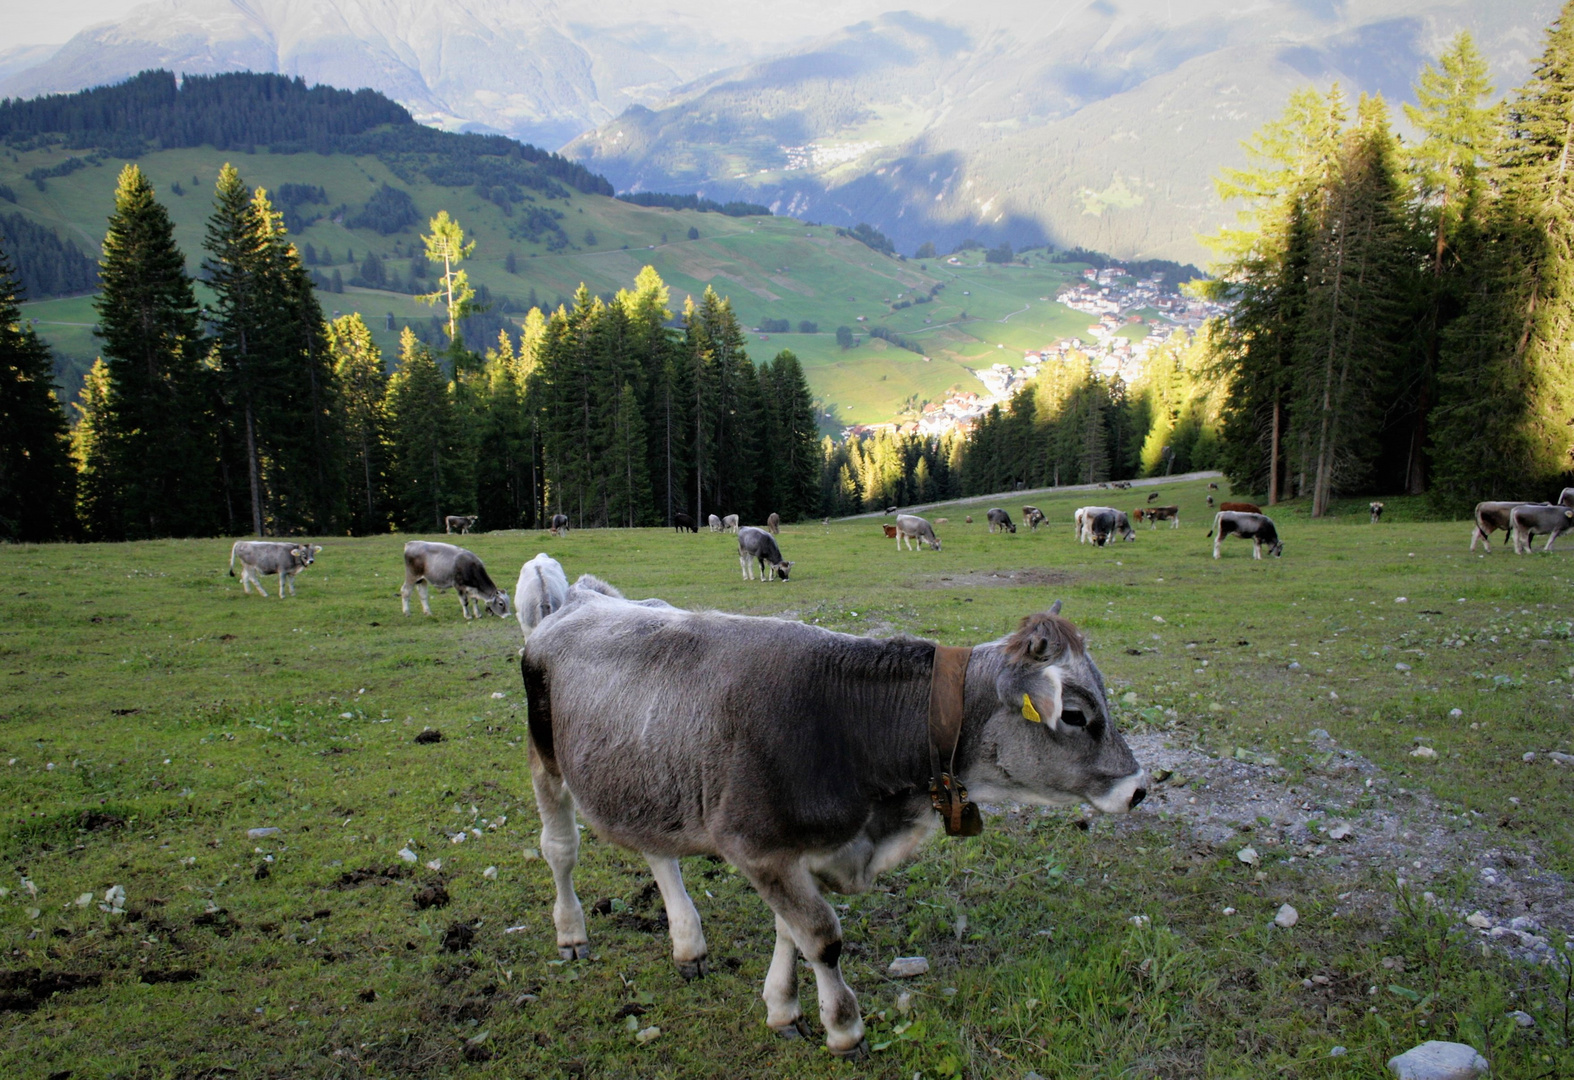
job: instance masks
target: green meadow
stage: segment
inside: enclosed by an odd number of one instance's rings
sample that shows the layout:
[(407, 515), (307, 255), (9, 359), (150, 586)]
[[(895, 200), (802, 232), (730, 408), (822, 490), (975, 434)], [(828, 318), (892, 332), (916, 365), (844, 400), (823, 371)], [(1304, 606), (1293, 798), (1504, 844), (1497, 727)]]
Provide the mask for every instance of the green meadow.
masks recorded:
[[(523, 305), (532, 292), (544, 307), (570, 297), (582, 282), (599, 295), (630, 287), (641, 266), (653, 265), (672, 290), (673, 310), (710, 287), (732, 300), (745, 328), (767, 319), (787, 319), (794, 333), (750, 335), (749, 352), (760, 363), (785, 347), (800, 355), (814, 392), (840, 424), (887, 422), (909, 398), (940, 400), (952, 387), (981, 390), (971, 371), (1000, 361), (1018, 365), (1022, 352), (1086, 331), (1090, 319), (1053, 301), (1061, 285), (1080, 272), (1081, 264), (988, 265), (979, 251), (922, 262), (885, 257), (825, 226), (811, 226), (789, 218), (731, 218), (720, 214), (645, 208), (585, 193), (521, 206), (512, 218), (470, 188), (445, 188), (426, 182), (404, 183), (376, 158), (313, 154), (233, 153), (197, 148), (152, 152), (137, 159), (168, 209), (191, 273), (199, 272), (215, 177), (223, 162), (233, 159), (247, 183), (275, 190), (284, 182), (322, 186), (329, 201), (302, 207), (303, 213), (323, 215), (294, 236), (328, 260), (317, 268), (330, 277), (336, 267), (345, 283), (358, 271), (347, 259), (377, 252), (403, 278), (428, 218), (447, 208), (478, 244), (466, 267), (473, 282)], [(62, 163), (72, 152), (53, 147), (6, 154), (0, 161), (0, 182), (10, 186), (18, 201), (0, 205), (50, 226), (96, 259), (121, 162), (111, 158), (45, 182), (42, 192), (24, 174)], [(64, 390), (72, 398), (98, 351), (90, 296), (27, 302), (22, 310), (57, 352)], [(324, 313), (361, 313), (391, 363), (401, 325), (429, 319), (436, 310), (406, 294), (347, 286), (344, 293), (320, 293)], [(384, 182), (408, 189), (422, 218), (419, 225), (389, 236), (343, 224)], [(558, 211), (571, 246), (558, 251), (509, 233), (531, 204)], [(885, 326), (924, 350), (916, 354), (867, 336), (874, 326)], [(840, 324), (860, 334), (859, 346), (842, 350), (834, 338)], [(892, 309), (942, 284), (933, 302)], [(795, 332), (805, 319), (818, 325), (813, 335)]]
[[(577, 876), (595, 959), (565, 964), (554, 948), (551, 875), (539, 855), (514, 620), (462, 621), (454, 594), (433, 594), (433, 617), (399, 613), (402, 537), (330, 538), (291, 598), (242, 596), (224, 539), (0, 548), (0, 1074), (9, 1077), (1025, 1077), (1382, 1077), (1386, 1058), (1430, 1037), (1472, 1042), (1504, 1078), (1571, 1075), (1571, 983), (1558, 915), (1540, 913), (1557, 958), (1539, 965), (1515, 959), (1461, 922), (1480, 894), (1469, 860), (1487, 841), (1507, 859), (1533, 859), (1548, 890), (1574, 875), (1573, 772), (1548, 756), (1571, 751), (1571, 553), (1468, 552), (1468, 524), (1426, 520), (1420, 505), (1394, 499), (1377, 527), (1354, 502), (1315, 522), (1295, 503), (1276, 509), (1286, 555), (1256, 563), (1238, 540), (1212, 560), (1202, 479), (1159, 485), (1183, 521), (1100, 550), (1073, 541), (1070, 511), (1089, 501), (1141, 507), (1150, 490), (1045, 493), (932, 508), (944, 550), (897, 553), (874, 517), (783, 527), (790, 583), (743, 582), (731, 536), (636, 530), (477, 534), (465, 540), (511, 593), (519, 565), (540, 550), (637, 598), (809, 621), (857, 634), (916, 634), (959, 645), (992, 639), (1057, 599), (1087, 636), (1125, 733), (1219, 769), (1256, 761), (1253, 787), (1323, 801), (1365, 831), (1378, 817), (1435, 837), (1413, 860), (1298, 852), (1274, 841), (1276, 821), (1247, 816), (1230, 846), (1200, 841), (1188, 808), (1236, 800), (1204, 766), (1176, 768), (1128, 818), (1000, 807), (976, 840), (935, 839), (867, 896), (836, 897), (847, 942), (843, 963), (866, 1016), (872, 1055), (848, 1063), (823, 1050), (808, 969), (800, 986), (816, 1036), (786, 1043), (767, 1031), (759, 993), (774, 941), (767, 907), (725, 863), (690, 858), (683, 867), (710, 941), (711, 975), (685, 984), (671, 964), (661, 904), (642, 858), (586, 835)], [(1049, 514), (1040, 530), (988, 535), (982, 510), (1029, 500)], [(910, 954), (929, 958), (928, 975), (892, 981), (887, 964)], [(1320, 728), (1365, 771), (1356, 775), (1314, 745)], [(1271, 925), (1286, 901), (1301, 915), (1293, 930)], [(1263, 853), (1248, 866), (1239, 837)]]

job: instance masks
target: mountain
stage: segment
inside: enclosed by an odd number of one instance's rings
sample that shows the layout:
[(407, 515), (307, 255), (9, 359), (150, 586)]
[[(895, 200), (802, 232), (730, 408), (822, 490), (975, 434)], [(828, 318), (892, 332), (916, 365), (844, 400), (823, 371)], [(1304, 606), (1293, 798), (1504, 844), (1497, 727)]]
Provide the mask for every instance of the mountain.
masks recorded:
[(985, 5), (956, 5), (928, 17), (899, 12), (852, 25), (786, 54), (719, 72), (681, 88), (659, 109), (636, 105), (563, 150), (611, 179), (619, 189), (695, 192), (717, 199), (747, 199), (810, 220), (875, 223), (908, 252), (928, 240), (945, 250), (964, 239), (1082, 245), (1123, 256), (1202, 257), (1196, 237), (1226, 220), (1210, 181), (1221, 165), (1241, 163), (1240, 141), (1281, 111), (1291, 89), (1310, 82), (1405, 100), (1417, 73), (1461, 29), (1470, 29), (1491, 62), (1501, 92), (1524, 80), (1556, 0), (1529, 0), (1506, 7), (1494, 0), (1378, 0), (1357, 5), (1309, 0), (1188, 0), (1098, 0), (1092, 3), (1005, 0)]

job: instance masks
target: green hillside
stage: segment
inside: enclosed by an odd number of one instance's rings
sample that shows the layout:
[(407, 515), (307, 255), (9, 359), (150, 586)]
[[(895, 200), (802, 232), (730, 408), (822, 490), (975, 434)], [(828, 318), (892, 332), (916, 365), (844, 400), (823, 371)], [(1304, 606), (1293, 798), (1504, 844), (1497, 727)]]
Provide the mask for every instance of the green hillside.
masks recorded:
[[(171, 212), (193, 272), (198, 270), (213, 181), (222, 162), (232, 159), (250, 185), (310, 184), (323, 188), (327, 202), (300, 207), (303, 214), (323, 214), (293, 234), (320, 255), (319, 273), (348, 281), (358, 270), (349, 260), (375, 253), (403, 279), (428, 217), (447, 208), (478, 242), (470, 277), (491, 291), (495, 309), (519, 320), (533, 291), (541, 305), (552, 305), (583, 283), (603, 294), (628, 286), (641, 266), (652, 264), (673, 289), (675, 307), (710, 286), (732, 299), (746, 327), (769, 319), (817, 323), (818, 333), (756, 334), (750, 350), (758, 361), (785, 347), (801, 356), (815, 392), (840, 424), (889, 420), (909, 398), (938, 399), (951, 387), (981, 388), (970, 372), (1086, 328), (1088, 319), (1052, 301), (1058, 286), (1081, 268), (1075, 264), (990, 265), (975, 251), (954, 264), (894, 260), (827, 228), (783, 218), (731, 218), (719, 214), (644, 208), (576, 190), (561, 198), (531, 197), (505, 210), (472, 187), (439, 186), (423, 176), (403, 180), (379, 157), (338, 154), (221, 151), (200, 147), (147, 152), (137, 158)], [(80, 153), (58, 145), (8, 150), (0, 158), (0, 182), (16, 199), (0, 206), (49, 226), (91, 254), (97, 251), (122, 159), (95, 153), (76, 171), (35, 182), (27, 177), (56, 169)], [(30, 302), (23, 309), (59, 353), (62, 386), (72, 396), (96, 353), (89, 297)], [(322, 295), (325, 312), (360, 312), (390, 354), (404, 323), (428, 321), (434, 311), (407, 294), (345, 285), (345, 292)], [(419, 222), (389, 235), (347, 224), (384, 184), (410, 193)], [(528, 213), (555, 213), (567, 246), (552, 231), (526, 236)], [(925, 351), (923, 355), (868, 337), (873, 327), (884, 327)], [(860, 342), (848, 350), (838, 346), (834, 330), (842, 324), (853, 328)], [(892, 306), (938, 287), (933, 301), (893, 311)]]

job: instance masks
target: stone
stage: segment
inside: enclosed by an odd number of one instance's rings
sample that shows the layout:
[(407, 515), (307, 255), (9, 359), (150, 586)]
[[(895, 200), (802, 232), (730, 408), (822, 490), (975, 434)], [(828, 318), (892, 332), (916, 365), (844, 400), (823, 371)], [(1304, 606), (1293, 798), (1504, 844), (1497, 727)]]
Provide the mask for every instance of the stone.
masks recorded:
[(1461, 718), (1463, 715), (1463, 711), (1457, 707), (1450, 710), (1448, 714), (1450, 718)]
[(1537, 756), (1533, 750), (1522, 754), (1522, 761), (1527, 763), (1534, 762)]
[(1387, 1066), (1399, 1080), (1471, 1080), (1486, 1073), (1489, 1067), (1487, 1062), (1473, 1047), (1463, 1044), (1433, 1040), (1426, 1042), (1388, 1060)]
[(1336, 841), (1345, 839), (1351, 835), (1353, 831), (1353, 827), (1347, 822), (1341, 821), (1332, 826), (1327, 832), (1327, 836), (1331, 839)]
[(1493, 922), (1490, 917), (1478, 910), (1467, 917), (1465, 921), (1469, 926), (1479, 929), (1488, 929), (1493, 926)]
[(636, 1043), (643, 1045), (649, 1043), (661, 1035), (661, 1028), (658, 1026), (651, 1026), (641, 1030), (635, 1035)]
[(930, 967), (927, 958), (920, 956), (914, 957), (898, 957), (889, 965), (887, 975), (893, 978), (910, 978), (919, 976), (929, 973)]
[(1509, 1018), (1513, 1019), (1518, 1026), (1524, 1028), (1528, 1028), (1535, 1025), (1534, 1017), (1522, 1010), (1514, 1010), (1507, 1014)]
[(1291, 671), (1297, 671), (1301, 670), (1301, 666), (1298, 662), (1292, 661), (1287, 665), (1287, 669)]
[(1395, 664), (1395, 670), (1402, 673), (1412, 671), (1411, 665), (1400, 662)]
[(1560, 765), (1569, 765), (1574, 764), (1574, 755), (1569, 754), (1557, 751), (1550, 751), (1547, 756)]
[(401, 859), (407, 862), (414, 862), (418, 861), (418, 857), (416, 853), (411, 850), (407, 847), (398, 850), (397, 854)]
[(1348, 1052), (1344, 1046), (1336, 1045), (1330, 1049), (1328, 1057), (1338, 1057), (1346, 1055)]
[(1282, 904), (1274, 919), (1275, 925), (1287, 929), (1296, 925), (1299, 920), (1299, 915), (1296, 909), (1288, 904)]
[(1249, 865), (1255, 865), (1259, 860), (1259, 856), (1257, 852), (1254, 848), (1247, 846), (1239, 850), (1236, 854), (1237, 859), (1243, 863)]
[(1128, 920), (1130, 924), (1139, 928), (1147, 925), (1151, 922), (1148, 915), (1134, 915)]
[(1423, 745), (1417, 747), (1411, 751), (1409, 756), (1421, 759), (1433, 759), (1437, 757), (1436, 751), (1432, 748), (1428, 746)]

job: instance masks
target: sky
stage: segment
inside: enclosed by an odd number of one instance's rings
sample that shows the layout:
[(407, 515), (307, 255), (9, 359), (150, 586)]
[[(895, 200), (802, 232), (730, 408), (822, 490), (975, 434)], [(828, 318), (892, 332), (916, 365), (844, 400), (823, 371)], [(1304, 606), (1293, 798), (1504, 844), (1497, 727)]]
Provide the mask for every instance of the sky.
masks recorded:
[(145, 0), (49, 0), (43, 3), (36, 0), (0, 0), (0, 24), (5, 27), (4, 41), (9, 45), (62, 44), (80, 30), (97, 23), (119, 18)]

